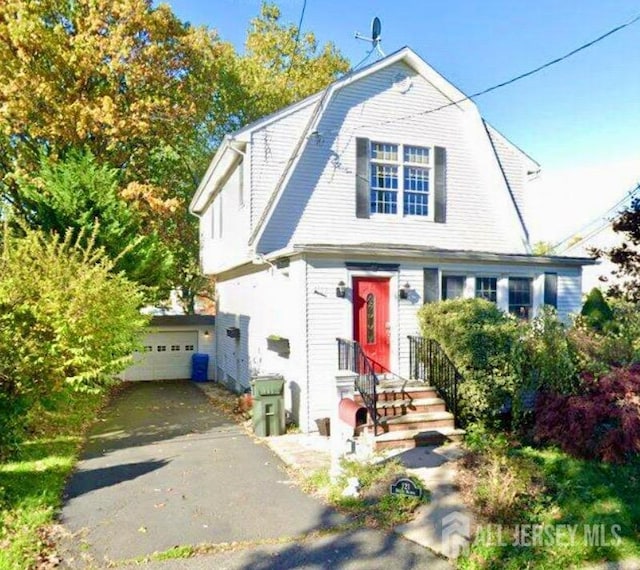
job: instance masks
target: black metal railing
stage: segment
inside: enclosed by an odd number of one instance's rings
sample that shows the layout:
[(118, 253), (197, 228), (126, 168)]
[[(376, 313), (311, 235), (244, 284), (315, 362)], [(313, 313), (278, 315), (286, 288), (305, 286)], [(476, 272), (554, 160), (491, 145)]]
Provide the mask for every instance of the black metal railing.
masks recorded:
[(352, 372), (357, 375), (355, 383), (356, 388), (361, 395), (370, 417), (373, 423), (374, 431), (374, 435), (377, 435), (380, 417), (377, 410), (377, 385), (379, 381), (374, 369), (374, 365), (364, 352), (358, 342), (341, 338), (337, 338), (338, 348), (338, 366), (339, 370), (347, 370)]
[(448, 411), (452, 413), (458, 423), (458, 390), (462, 377), (453, 363), (436, 340), (415, 336), (408, 336), (409, 342), (410, 373), (411, 379), (419, 379), (424, 381), (435, 388), (445, 402)]

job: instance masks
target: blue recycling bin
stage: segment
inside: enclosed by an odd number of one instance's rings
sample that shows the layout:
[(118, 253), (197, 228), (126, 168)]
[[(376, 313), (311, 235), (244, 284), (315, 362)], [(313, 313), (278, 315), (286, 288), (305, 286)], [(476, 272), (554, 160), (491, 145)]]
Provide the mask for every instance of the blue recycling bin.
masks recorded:
[(208, 372), (209, 354), (195, 353), (192, 355), (191, 370), (191, 380), (197, 382), (208, 382)]

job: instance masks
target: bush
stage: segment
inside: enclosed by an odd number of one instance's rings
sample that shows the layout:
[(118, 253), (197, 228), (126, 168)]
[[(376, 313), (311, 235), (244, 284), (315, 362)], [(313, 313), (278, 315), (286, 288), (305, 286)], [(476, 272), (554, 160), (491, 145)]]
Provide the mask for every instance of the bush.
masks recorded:
[(575, 392), (580, 387), (576, 350), (568, 338), (564, 325), (557, 317), (556, 309), (545, 306), (524, 330), (522, 341), (519, 345), (518, 358), (516, 363), (521, 375), (525, 378), (525, 384), (532, 389), (551, 391), (566, 394)]
[(121, 275), (112, 273), (113, 264), (100, 249), (95, 249), (91, 239), (82, 247), (70, 238), (50, 237), (40, 231), (26, 230), (24, 237), (17, 238), (5, 231), (3, 247), (0, 253), (0, 405), (2, 416), (0, 435), (0, 455), (28, 426), (28, 410), (37, 405), (46, 406), (52, 396), (64, 390), (96, 390), (129, 364), (131, 354), (137, 346), (148, 319), (138, 312), (143, 299), (139, 287)]
[(582, 308), (581, 313), (585, 323), (594, 330), (601, 331), (613, 320), (613, 313), (599, 288), (593, 288), (588, 295)]
[(620, 299), (610, 299), (610, 306), (612, 319), (599, 329), (594, 329), (586, 318), (581, 316), (576, 319), (575, 325), (570, 333), (570, 338), (575, 347), (580, 360), (581, 369), (595, 375), (601, 375), (614, 368), (627, 366), (636, 362), (640, 362), (640, 312), (637, 304)]
[(574, 456), (587, 459), (598, 459), (609, 462), (620, 463), (640, 453), (640, 366), (617, 369), (598, 380), (593, 377), (586, 377), (584, 385), (584, 392), (579, 395), (565, 395), (554, 393), (547, 393), (538, 398), (536, 409), (535, 436), (538, 441), (555, 444)]
[(513, 355), (521, 334), (521, 325), (517, 320), (501, 311), (495, 304), (483, 299), (456, 299), (425, 305), (420, 309), (419, 320), (423, 337), (436, 339), (464, 377), (459, 389), (460, 401), (460, 415), (462, 422), (481, 421), (491, 424), (497, 421), (499, 410), (520, 391), (520, 380), (512, 364)]

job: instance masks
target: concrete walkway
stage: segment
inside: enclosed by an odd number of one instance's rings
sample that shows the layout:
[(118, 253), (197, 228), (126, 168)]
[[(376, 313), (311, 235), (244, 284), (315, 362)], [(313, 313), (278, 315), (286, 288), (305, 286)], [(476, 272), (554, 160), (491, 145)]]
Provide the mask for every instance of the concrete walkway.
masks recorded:
[[(453, 461), (461, 457), (464, 451), (456, 443), (444, 446), (419, 447), (410, 449), (387, 450), (372, 459), (380, 461), (393, 457), (405, 465), (408, 473), (422, 480), (425, 486), (430, 492), (430, 501), (418, 509), (413, 520), (396, 528), (395, 532), (407, 539), (448, 558), (455, 558), (467, 547), (474, 522), (472, 514), (463, 502), (455, 482), (456, 473)], [(291, 467), (305, 473), (310, 473), (321, 468), (330, 468), (330, 443), (329, 438), (313, 435), (298, 434), (267, 438), (266, 442), (283, 461)]]
[(345, 522), (343, 517), (300, 491), (289, 480), (281, 462), (269, 449), (257, 443), (239, 426), (215, 410), (201, 391), (189, 382), (136, 383), (120, 395), (103, 419), (94, 427), (76, 471), (67, 487), (61, 521), (72, 536), (63, 541), (62, 552), (67, 567), (84, 568), (92, 564), (102, 568), (107, 561), (127, 559), (165, 550), (177, 545), (259, 540), (298, 536)]

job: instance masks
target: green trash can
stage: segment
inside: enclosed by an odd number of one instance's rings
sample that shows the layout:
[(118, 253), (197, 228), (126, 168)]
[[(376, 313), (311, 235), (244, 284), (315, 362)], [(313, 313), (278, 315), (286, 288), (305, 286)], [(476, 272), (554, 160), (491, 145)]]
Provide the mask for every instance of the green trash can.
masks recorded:
[(262, 437), (266, 437), (274, 435), (281, 435), (285, 433), (284, 378), (278, 375), (256, 376), (252, 381), (253, 408), (252, 412), (254, 433), (258, 436)]

